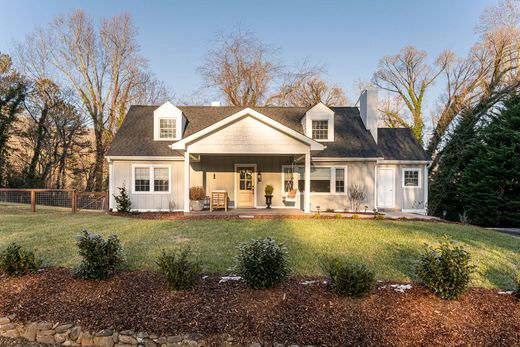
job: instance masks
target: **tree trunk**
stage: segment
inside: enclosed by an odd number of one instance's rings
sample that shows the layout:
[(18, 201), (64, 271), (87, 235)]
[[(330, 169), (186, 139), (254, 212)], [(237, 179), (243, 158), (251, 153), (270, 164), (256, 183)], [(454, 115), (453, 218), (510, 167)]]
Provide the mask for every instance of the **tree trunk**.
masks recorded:
[(27, 181), (32, 187), (36, 184), (40, 184), (45, 181), (45, 177), (43, 176), (39, 178), (40, 182), (36, 183), (36, 168), (39, 162), (40, 158), (42, 144), (44, 140), (45, 124), (47, 120), (48, 111), (47, 107), (44, 107), (41, 113), (40, 119), (38, 120), (38, 124), (36, 142), (34, 149), (32, 158), (27, 173)]
[(103, 139), (103, 130), (98, 128), (95, 129), (96, 141), (96, 152), (94, 172), (94, 191), (103, 191), (104, 171), (104, 161), (105, 147)]

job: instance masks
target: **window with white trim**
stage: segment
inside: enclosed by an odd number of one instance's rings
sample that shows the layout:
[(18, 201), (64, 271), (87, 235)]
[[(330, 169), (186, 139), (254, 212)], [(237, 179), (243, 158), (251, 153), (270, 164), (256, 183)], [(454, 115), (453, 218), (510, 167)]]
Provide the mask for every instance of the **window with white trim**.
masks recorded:
[(293, 184), (294, 186), (293, 179), (293, 174), (292, 167), (283, 167), (283, 185), (284, 193), (288, 193), (294, 189)]
[(329, 121), (327, 120), (312, 120), (312, 138), (316, 140), (328, 140), (328, 132), (329, 134), (328, 125)]
[(133, 175), (134, 179), (133, 190), (134, 193), (144, 193), (148, 192), (153, 193), (166, 193), (170, 192), (170, 167), (166, 166), (133, 166)]
[(174, 118), (160, 118), (159, 121), (159, 138), (162, 139), (172, 139), (176, 138), (176, 119)]
[(343, 168), (336, 168), (335, 171), (335, 192), (338, 193), (344, 193), (345, 191), (345, 169)]
[(403, 187), (407, 188), (408, 187), (415, 188), (420, 187), (420, 170), (418, 169), (403, 169)]
[[(310, 184), (310, 193), (331, 193), (331, 167), (311, 167)], [(302, 167), (298, 167), (299, 177), (298, 183), (298, 187), (299, 191), (304, 191), (305, 183), (305, 169)]]

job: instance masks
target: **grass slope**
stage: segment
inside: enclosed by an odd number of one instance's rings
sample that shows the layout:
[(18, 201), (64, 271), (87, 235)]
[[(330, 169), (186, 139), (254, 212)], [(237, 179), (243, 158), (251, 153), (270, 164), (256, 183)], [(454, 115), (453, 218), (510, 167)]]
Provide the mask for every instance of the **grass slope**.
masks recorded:
[(79, 261), (75, 245), (75, 236), (84, 228), (103, 235), (116, 234), (121, 239), (130, 268), (155, 269), (155, 261), (163, 249), (169, 250), (188, 243), (202, 262), (205, 272), (225, 272), (230, 267), (238, 243), (253, 238), (271, 236), (286, 243), (289, 249), (292, 268), (296, 274), (320, 274), (319, 257), (323, 255), (337, 255), (365, 263), (376, 272), (377, 278), (382, 280), (405, 281), (415, 280), (413, 272), (414, 264), (424, 243), (434, 243), (440, 240), (444, 234), (463, 243), (471, 253), (479, 271), (474, 277), (474, 286), (514, 289), (513, 274), (520, 271), (520, 238), (502, 234), (476, 227), (450, 224), (422, 222), (359, 220), (292, 220), (286, 219), (264, 220), (234, 220), (168, 221), (135, 219), (111, 216), (98, 213), (81, 213), (75, 215), (52, 208), (41, 208), (33, 215), (26, 206), (0, 205), (0, 250), (13, 241), (34, 250), (47, 266), (75, 266)]

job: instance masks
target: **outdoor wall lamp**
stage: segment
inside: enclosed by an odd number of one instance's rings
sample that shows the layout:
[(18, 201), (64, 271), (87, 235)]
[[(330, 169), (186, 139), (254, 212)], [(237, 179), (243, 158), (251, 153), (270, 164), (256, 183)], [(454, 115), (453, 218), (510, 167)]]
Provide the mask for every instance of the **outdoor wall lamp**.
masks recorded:
[(260, 172), (258, 172), (258, 177), (257, 175), (258, 182), (262, 182), (262, 173)]

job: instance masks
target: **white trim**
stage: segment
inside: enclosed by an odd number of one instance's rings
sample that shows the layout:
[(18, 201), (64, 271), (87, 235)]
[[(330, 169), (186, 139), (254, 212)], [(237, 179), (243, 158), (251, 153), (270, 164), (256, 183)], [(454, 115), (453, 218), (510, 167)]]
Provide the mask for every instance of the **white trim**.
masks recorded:
[(378, 160), (378, 164), (383, 164), (381, 165), (390, 164), (413, 164), (417, 165), (422, 164), (430, 164), (434, 161), (422, 160), (386, 160), (382, 159), (384, 160)]
[(253, 208), (257, 208), (257, 190), (258, 183), (257, 168), (257, 164), (255, 163), (249, 163), (245, 164), (234, 164), (234, 203), (235, 207), (239, 209), (243, 207), (238, 207), (237, 194), (238, 193), (237, 186), (237, 168), (240, 167), (250, 167), (248, 168), (254, 167), (253, 182), (254, 180), (254, 188), (253, 197), (254, 201)]
[(359, 157), (312, 157), (312, 161), (315, 162), (358, 162), (377, 161), (381, 159), (382, 158), (374, 157), (365, 157), (367, 158)]
[(427, 212), (426, 209), (402, 209), (401, 212), (406, 213), (413, 213), (422, 214), (426, 215)]
[(325, 146), (318, 142), (274, 120), (250, 108), (246, 108), (234, 114), (229, 116), (222, 120), (191, 135), (169, 146), (174, 150), (186, 150), (186, 145), (198, 139), (203, 136), (215, 131), (243, 117), (250, 116), (276, 129), (281, 131), (294, 138), (306, 144), (310, 145), (310, 149), (319, 151), (325, 149)]
[[(377, 169), (377, 177), (379, 176), (379, 170), (383, 169), (384, 170), (391, 170), (392, 172), (393, 177), (392, 182), (392, 205), (388, 206), (381, 206), (379, 203), (379, 199), (377, 199), (376, 203), (377, 208), (395, 208), (396, 192), (396, 186), (395, 182), (396, 178), (396, 168), (392, 166), (378, 166)], [(376, 186), (376, 191), (379, 192), (379, 186)], [(377, 179), (379, 185), (379, 178), (377, 178)]]
[[(179, 109), (170, 102), (168, 100), (152, 112), (154, 112), (153, 127), (154, 141), (173, 141), (181, 139), (184, 126), (184, 117), (181, 110)], [(160, 138), (160, 119), (174, 119), (176, 123), (176, 132), (174, 137), (168, 138)]]
[[(158, 127), (157, 132), (157, 138), (153, 140), (158, 141), (175, 141), (179, 139), (178, 132), (178, 121), (177, 117), (173, 117), (159, 116), (161, 117), (157, 117), (157, 123)], [(161, 132), (161, 128), (160, 123), (161, 125), (161, 120), (173, 120), (175, 123), (175, 127), (174, 125), (176, 135), (172, 137), (162, 137), (160, 136)]]
[(153, 156), (106, 156), (106, 159), (110, 161), (111, 160), (124, 160), (145, 161), (180, 161), (184, 160), (184, 158), (179, 156), (171, 157), (159, 156), (155, 157)]
[(184, 194), (183, 205), (184, 212), (190, 212), (190, 201), (189, 197), (190, 183), (190, 153), (186, 150), (184, 157)]
[(305, 179), (304, 188), (304, 212), (306, 213), (310, 213), (311, 204), (310, 197), (310, 179), (311, 173), (310, 175), (311, 163), (311, 156), (310, 152), (305, 154), (305, 164), (304, 171), (305, 169), (304, 175)]
[[(347, 195), (348, 179), (348, 165), (333, 165), (322, 163), (318, 163), (310, 166), (322, 168), (330, 168), (330, 188), (329, 192), (310, 192), (311, 195)], [(336, 169), (344, 169), (344, 192), (336, 192)], [(282, 165), (282, 186), (283, 184), (283, 168), (291, 165)], [(294, 165), (296, 169), (297, 168), (304, 168), (304, 166), (300, 164)]]
[[(401, 171), (401, 180), (402, 188), (407, 189), (417, 189), (422, 188), (421, 180), (423, 175), (421, 173), (421, 168), (410, 167), (408, 168), (402, 168)], [(413, 171), (418, 172), (418, 185), (416, 186), (406, 186), (405, 183), (405, 171)]]
[[(131, 182), (132, 188), (131, 190), (132, 194), (140, 195), (145, 194), (155, 194), (153, 195), (162, 194), (171, 194), (171, 185), (172, 181), (171, 170), (171, 165), (153, 164), (132, 164)], [(135, 191), (135, 168), (149, 168), (150, 190), (148, 191)], [(157, 191), (159, 192), (154, 191), (154, 168), (168, 168), (168, 191)]]
[(113, 166), (114, 164), (112, 160), (109, 160), (109, 197), (108, 202), (109, 204), (108, 209), (115, 208), (114, 188), (114, 168)]
[(428, 167), (426, 164), (424, 167), (424, 174), (423, 178), (424, 182), (424, 201), (423, 205), (425, 208), (425, 214), (427, 214), (428, 202), (428, 183), (429, 185), (428, 178), (429, 180), (428, 171)]

